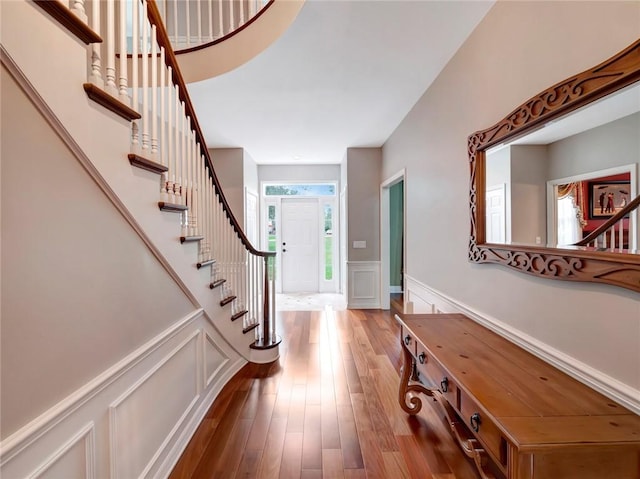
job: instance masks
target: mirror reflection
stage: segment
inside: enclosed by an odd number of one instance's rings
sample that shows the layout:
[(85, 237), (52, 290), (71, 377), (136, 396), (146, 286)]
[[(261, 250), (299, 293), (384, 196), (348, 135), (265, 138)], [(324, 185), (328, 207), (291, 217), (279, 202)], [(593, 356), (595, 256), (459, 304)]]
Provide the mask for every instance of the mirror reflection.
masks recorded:
[[(486, 190), (486, 243), (536, 245), (554, 248), (585, 249), (573, 245), (589, 235), (638, 196), (637, 186), (640, 157), (640, 85), (634, 85), (589, 105), (524, 136), (487, 150), (485, 178)], [(630, 213), (596, 244), (589, 244), (591, 249), (639, 254), (638, 239), (640, 234), (636, 209)]]

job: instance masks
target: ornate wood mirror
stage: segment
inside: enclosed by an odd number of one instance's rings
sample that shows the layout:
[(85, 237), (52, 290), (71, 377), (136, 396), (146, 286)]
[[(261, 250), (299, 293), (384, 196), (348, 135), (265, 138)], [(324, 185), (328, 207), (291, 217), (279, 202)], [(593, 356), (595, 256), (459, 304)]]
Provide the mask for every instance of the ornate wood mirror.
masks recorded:
[[(545, 90), (524, 103), (492, 127), (472, 134), (467, 140), (470, 165), (470, 220), (469, 261), (477, 263), (497, 263), (536, 276), (562, 280), (607, 283), (640, 292), (640, 228), (638, 220), (638, 170), (640, 166), (640, 39), (626, 49), (592, 69), (571, 77)], [(568, 220), (578, 222), (579, 240), (589, 232), (584, 226), (604, 219), (606, 226), (614, 220), (621, 224), (617, 238), (609, 243), (581, 246), (579, 241), (569, 243), (560, 241), (560, 205), (559, 198), (566, 194), (564, 190), (574, 191)], [(598, 121), (578, 130), (568, 126), (569, 136), (556, 134), (555, 123), (585, 123), (580, 115), (593, 107), (602, 108), (584, 115)], [(503, 176), (511, 178), (520, 177), (518, 186), (510, 184), (487, 168), (490, 157), (501, 158)], [(589, 154), (601, 148), (600, 156), (606, 159), (604, 167), (595, 166), (583, 153), (586, 147)], [(604, 124), (605, 111), (617, 109), (609, 105), (609, 100), (623, 108), (624, 113), (618, 113)], [(626, 131), (628, 135), (624, 140), (606, 136), (612, 131)], [(621, 143), (630, 145), (625, 158), (618, 154)], [(564, 155), (565, 159), (562, 167), (553, 164), (554, 158)], [(579, 136), (590, 141), (582, 146), (574, 145)], [(566, 170), (569, 163), (574, 171)]]

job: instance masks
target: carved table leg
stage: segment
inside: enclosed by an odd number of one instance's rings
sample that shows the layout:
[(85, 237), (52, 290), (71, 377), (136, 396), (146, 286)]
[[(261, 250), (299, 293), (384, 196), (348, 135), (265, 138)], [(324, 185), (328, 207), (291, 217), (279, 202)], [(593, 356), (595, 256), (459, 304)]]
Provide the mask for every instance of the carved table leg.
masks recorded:
[(422, 393), (428, 396), (433, 396), (433, 391), (419, 384), (410, 384), (410, 381), (416, 376), (416, 366), (414, 358), (401, 341), (404, 363), (402, 368), (399, 389), (399, 401), (400, 405), (405, 412), (411, 415), (415, 415), (421, 410), (422, 404), (422, 400), (416, 396), (408, 396), (409, 392)]

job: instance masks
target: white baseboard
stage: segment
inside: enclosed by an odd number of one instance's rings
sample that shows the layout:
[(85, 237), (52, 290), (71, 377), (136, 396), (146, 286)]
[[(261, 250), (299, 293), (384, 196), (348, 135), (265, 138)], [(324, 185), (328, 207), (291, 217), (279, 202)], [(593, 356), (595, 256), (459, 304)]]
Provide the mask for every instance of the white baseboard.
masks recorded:
[(348, 309), (379, 309), (381, 306), (380, 291), (380, 261), (360, 261), (356, 262), (350, 261), (347, 264), (348, 291), (347, 306)]
[(176, 322), (167, 329), (0, 443), (0, 477), (27, 477), (32, 478), (49, 476), (94, 478), (167, 477), (212, 403), (224, 385), (246, 362), (227, 346), (213, 327), (201, 308)]
[(405, 274), (405, 313), (461, 313), (465, 315), (512, 342), (583, 383), (621, 404), (636, 413), (640, 415), (640, 391), (548, 345), (497, 319), (485, 314), (434, 289)]
[(402, 293), (403, 291), (402, 286), (390, 286), (390, 293), (394, 294), (397, 293)]

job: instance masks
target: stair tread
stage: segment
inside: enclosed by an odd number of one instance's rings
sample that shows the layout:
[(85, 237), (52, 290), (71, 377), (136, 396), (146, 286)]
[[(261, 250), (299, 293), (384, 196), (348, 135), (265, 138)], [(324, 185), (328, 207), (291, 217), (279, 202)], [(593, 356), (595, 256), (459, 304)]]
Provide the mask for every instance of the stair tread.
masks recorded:
[(248, 310), (245, 310), (241, 311), (232, 315), (231, 320), (234, 321), (242, 317), (248, 313)]
[(197, 235), (195, 236), (181, 236), (180, 238), (180, 242), (182, 243), (189, 242), (193, 242), (200, 241), (205, 238), (202, 236)]
[(247, 327), (243, 328), (243, 334), (245, 334), (253, 330), (259, 326), (259, 323), (255, 323)]
[(89, 98), (100, 105), (124, 119), (130, 121), (141, 118), (140, 114), (119, 99), (106, 92), (103, 89), (92, 83), (84, 83), (83, 87)]
[(210, 259), (200, 262), (199, 261), (196, 265), (197, 269), (201, 269), (201, 268), (215, 263), (217, 261), (214, 259)]
[(158, 202), (159, 209), (163, 211), (172, 212), (182, 212), (187, 210), (189, 206), (173, 203), (164, 202), (160, 201), (162, 202)]
[(130, 153), (128, 156), (129, 161), (131, 165), (151, 172), (160, 174), (168, 171), (168, 167), (149, 159), (134, 153)]
[(209, 287), (211, 288), (209, 289), (213, 289), (225, 283), (226, 281), (226, 279), (220, 279), (210, 283)]
[(224, 306), (227, 304), (228, 304), (237, 298), (237, 296), (233, 295), (225, 298), (220, 301), (220, 306)]

